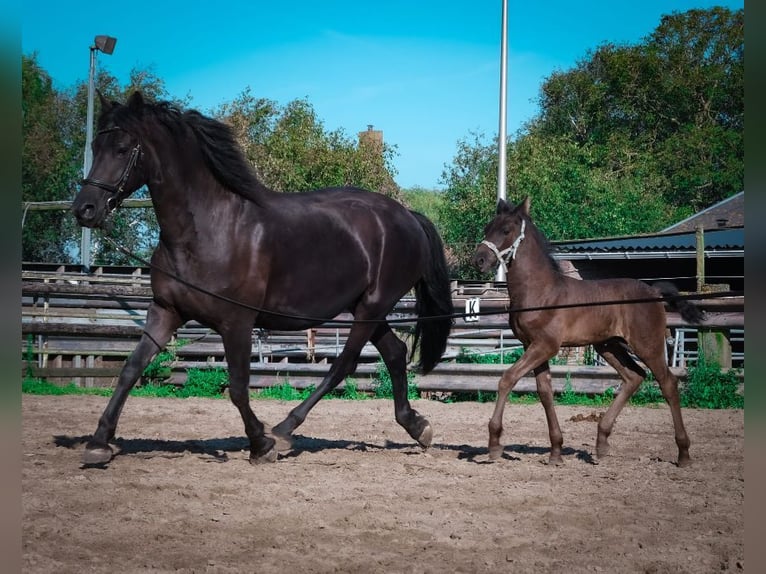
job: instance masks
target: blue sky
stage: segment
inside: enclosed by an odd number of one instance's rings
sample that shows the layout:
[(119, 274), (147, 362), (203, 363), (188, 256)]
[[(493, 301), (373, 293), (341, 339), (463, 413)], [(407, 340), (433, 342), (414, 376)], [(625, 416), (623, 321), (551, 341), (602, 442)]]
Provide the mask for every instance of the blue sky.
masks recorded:
[[(491, 138), (498, 133), (501, 0), (390, 0), (374, 2), (339, 0), (278, 2), (259, 0), (229, 0), (223, 3), (195, 0), (139, 0), (107, 4), (80, 1), (42, 0), (27, 2), (21, 12), (22, 54), (34, 53), (60, 89), (87, 79), (90, 47), (96, 34), (108, 34), (118, 39), (113, 56), (99, 54), (98, 64), (126, 84), (131, 68), (152, 68), (174, 97), (191, 96), (191, 106), (206, 113), (250, 88), (253, 94), (283, 103), (305, 97), (312, 105), (327, 130), (343, 129), (351, 137), (371, 124), (383, 131), (386, 142), (397, 146), (396, 181), (403, 187), (439, 188), (442, 171), (454, 158), (458, 141), (476, 132)], [(541, 82), (555, 70), (567, 70), (602, 43), (633, 44), (653, 32), (663, 14), (722, 5), (734, 9), (744, 8), (744, 1), (673, 0), (619, 1), (508, 0), (508, 134), (512, 135), (537, 112), (536, 99)]]

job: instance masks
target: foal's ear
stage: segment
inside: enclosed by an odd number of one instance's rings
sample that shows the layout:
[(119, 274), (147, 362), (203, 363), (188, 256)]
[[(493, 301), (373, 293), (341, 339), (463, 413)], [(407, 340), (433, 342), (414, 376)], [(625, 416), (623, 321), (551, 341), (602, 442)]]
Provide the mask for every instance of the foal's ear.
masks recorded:
[(530, 213), (530, 204), (531, 200), (529, 196), (526, 196), (519, 206), (521, 210), (525, 215), (529, 215)]
[(513, 207), (508, 202), (501, 198), (498, 202), (496, 210), (496, 216), (502, 213), (506, 213), (512, 211)]

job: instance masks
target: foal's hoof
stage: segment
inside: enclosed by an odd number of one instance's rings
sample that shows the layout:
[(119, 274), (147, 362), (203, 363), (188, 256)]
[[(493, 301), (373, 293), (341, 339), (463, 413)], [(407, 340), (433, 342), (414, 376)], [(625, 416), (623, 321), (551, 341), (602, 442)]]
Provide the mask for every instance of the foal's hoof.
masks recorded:
[(427, 448), (431, 445), (433, 437), (433, 432), (432, 428), (430, 424), (426, 424), (426, 425), (416, 440), (423, 448)]
[(82, 463), (85, 465), (102, 465), (110, 462), (113, 456), (113, 451), (107, 444), (106, 446), (90, 447), (86, 447), (82, 457)]
[(679, 457), (678, 462), (678, 467), (682, 468), (691, 466), (692, 462), (690, 457), (687, 455), (684, 457)]
[(253, 465), (257, 465), (267, 463), (273, 463), (277, 461), (278, 455), (278, 450), (275, 443), (266, 453), (258, 456), (251, 455), (249, 462)]

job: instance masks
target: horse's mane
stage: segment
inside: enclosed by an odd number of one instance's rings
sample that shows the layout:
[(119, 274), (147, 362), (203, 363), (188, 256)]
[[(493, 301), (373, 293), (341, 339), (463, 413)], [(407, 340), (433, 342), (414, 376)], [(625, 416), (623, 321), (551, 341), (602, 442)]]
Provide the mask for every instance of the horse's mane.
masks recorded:
[(266, 188), (257, 178), (254, 171), (244, 155), (229, 126), (222, 122), (206, 116), (195, 110), (183, 111), (173, 103), (166, 101), (153, 103), (145, 101), (139, 109), (135, 109), (129, 105), (116, 105), (106, 114), (99, 117), (99, 130), (112, 125), (117, 125), (129, 131), (146, 130), (146, 121), (153, 121), (164, 126), (181, 147), (187, 145), (186, 136), (191, 131), (208, 168), (221, 185), (233, 192), (257, 203), (259, 202)]

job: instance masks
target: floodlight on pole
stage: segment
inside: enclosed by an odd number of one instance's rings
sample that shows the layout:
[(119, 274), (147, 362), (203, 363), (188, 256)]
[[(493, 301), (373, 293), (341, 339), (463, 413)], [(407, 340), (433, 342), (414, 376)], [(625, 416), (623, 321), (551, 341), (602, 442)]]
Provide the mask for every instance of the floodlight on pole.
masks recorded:
[[(502, 0), (501, 50), (500, 81), (499, 116), (498, 145), (498, 167), (497, 200), (506, 200), (506, 176), (507, 170), (506, 166), (507, 114), (507, 6), (507, 0)], [(496, 277), (496, 281), (505, 281), (506, 277), (504, 266), (500, 265), (497, 270)]]
[[(86, 138), (83, 171), (83, 178), (87, 177), (92, 164), (92, 149), (94, 114), (94, 103), (96, 60), (98, 50), (108, 55), (113, 54), (117, 39), (106, 35), (97, 35), (94, 40), (94, 45), (90, 47), (90, 60), (87, 99), (86, 132)], [(81, 264), (85, 272), (89, 272), (91, 261), (91, 229), (87, 227), (82, 227), (81, 234)]]

